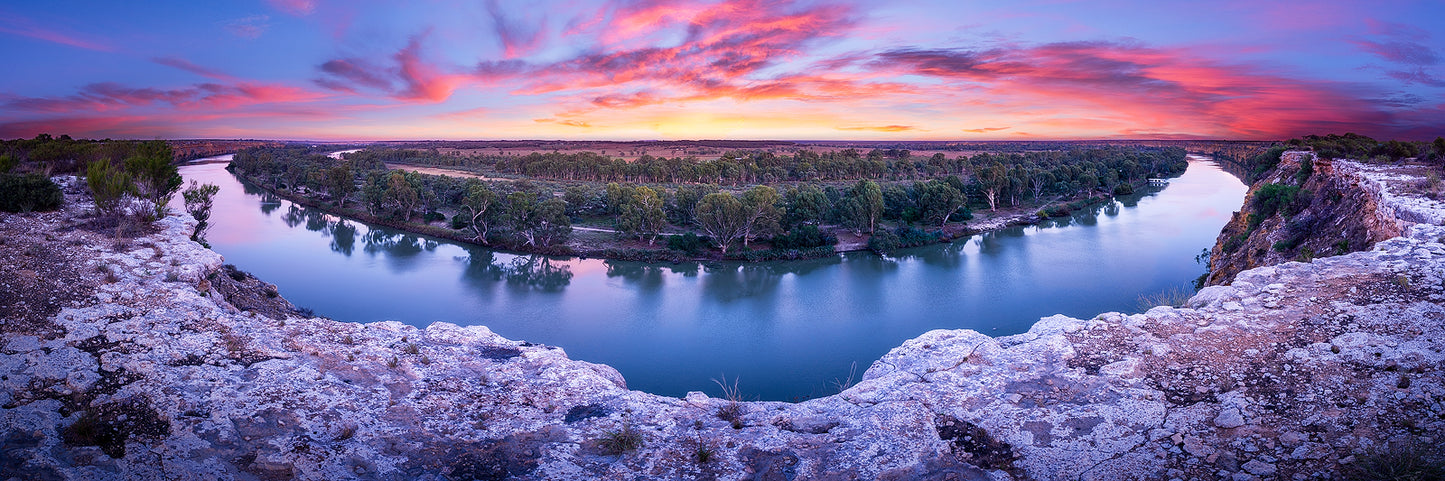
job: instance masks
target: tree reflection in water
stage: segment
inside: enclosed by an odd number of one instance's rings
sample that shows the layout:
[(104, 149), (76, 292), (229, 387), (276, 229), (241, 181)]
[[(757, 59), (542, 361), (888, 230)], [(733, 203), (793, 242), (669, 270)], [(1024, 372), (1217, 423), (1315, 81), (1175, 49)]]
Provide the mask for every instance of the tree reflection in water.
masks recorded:
[(305, 214), (303, 209), (293, 203), (289, 205), (287, 210), (281, 217), (282, 221), (289, 227), (294, 228), (305, 221)]
[(349, 257), (353, 253), (358, 232), (357, 228), (350, 222), (342, 218), (330, 228), (331, 238), (330, 249)]
[(330, 227), (330, 216), (319, 210), (310, 208), (303, 209), (306, 225), (306, 230), (314, 232), (321, 232), (326, 233)]
[(552, 259), (542, 256), (532, 255), (515, 257), (505, 268), (504, 276), (508, 284), (512, 286), (525, 286), (548, 292), (557, 292), (569, 285), (573, 275), (569, 265), (560, 263), (554, 264)]
[(260, 209), (262, 213), (268, 216), (281, 206), (281, 201), (278, 196), (269, 192), (261, 192)]

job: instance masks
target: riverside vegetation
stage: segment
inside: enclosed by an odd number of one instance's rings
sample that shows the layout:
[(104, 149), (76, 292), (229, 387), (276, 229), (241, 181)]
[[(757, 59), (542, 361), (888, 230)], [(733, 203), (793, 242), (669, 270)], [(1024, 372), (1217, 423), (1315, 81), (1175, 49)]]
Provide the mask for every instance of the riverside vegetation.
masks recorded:
[[(729, 151), (712, 160), (642, 156), (632, 162), (591, 152), (505, 155), (443, 153), (436, 149), (371, 148), (345, 154), (341, 160), (328, 157), (323, 149), (307, 146), (246, 149), (236, 154), (229, 169), (239, 177), (298, 202), (404, 230), (512, 250), (550, 254), (572, 254), (635, 260), (724, 259), (763, 260), (828, 256), (841, 249), (866, 247), (879, 252), (949, 240), (972, 232), (966, 223), (978, 211), (1012, 210), (1026, 218), (1061, 216), (1112, 195), (1131, 193), (1150, 178), (1179, 175), (1188, 167), (1183, 148), (1120, 146), (1011, 153), (918, 157), (903, 149), (845, 150), (781, 155), (766, 151)], [(461, 169), (453, 175), (435, 175), (387, 167), (388, 163)]]
[[(1369, 200), (1371, 218), (1385, 218), (1407, 234), (1377, 243), (1372, 251), (1244, 270), (1227, 286), (1210, 286), (1179, 308), (1158, 307), (1134, 316), (1108, 312), (1089, 319), (1046, 317), (1023, 335), (995, 338), (967, 330), (935, 330), (903, 343), (867, 368), (858, 383), (836, 395), (796, 403), (744, 402), (693, 393), (678, 399), (628, 390), (620, 374), (606, 366), (570, 360), (561, 349), (502, 338), (483, 327), (436, 323), (423, 330), (393, 322), (345, 323), (288, 311), (265, 313), (248, 303), (272, 298), (268, 290), (217, 288), (244, 275), (228, 273), (221, 256), (190, 241), (193, 221), (171, 214), (132, 246), (111, 246), (109, 235), (81, 228), (93, 209), (82, 183), (64, 179), (61, 212), (0, 214), (0, 293), (24, 296), (0, 296), (0, 406), (1, 477), (27, 479), (1042, 479), (1439, 479), (1441, 469), (1439, 435), (1445, 424), (1441, 320), (1445, 318), (1445, 205), (1419, 188), (1436, 166), (1369, 165), (1339, 160), (1310, 177), (1333, 177)], [(1293, 178), (1292, 151), (1267, 179)], [(1279, 226), (1266, 221), (1258, 234)]]

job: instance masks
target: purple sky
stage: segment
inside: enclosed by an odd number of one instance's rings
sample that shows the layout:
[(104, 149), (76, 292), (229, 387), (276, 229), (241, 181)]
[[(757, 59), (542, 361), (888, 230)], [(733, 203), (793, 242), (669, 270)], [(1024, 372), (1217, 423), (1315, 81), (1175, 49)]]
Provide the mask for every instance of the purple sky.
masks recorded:
[(431, 1), (395, 2), (304, 0), (192, 2), (9, 2), (0, 5), (0, 45), (9, 66), (0, 81), (0, 138), (29, 137), (42, 132), (80, 137), (157, 138), (416, 139), (692, 139), (703, 138), (824, 139), (1285, 138), (1311, 133), (1356, 132), (1381, 138), (1426, 139), (1445, 134), (1445, 32), (1435, 33), (1445, 16), (1445, 2), (1241, 1), (1003, 1), (873, 2), (825, 1)]

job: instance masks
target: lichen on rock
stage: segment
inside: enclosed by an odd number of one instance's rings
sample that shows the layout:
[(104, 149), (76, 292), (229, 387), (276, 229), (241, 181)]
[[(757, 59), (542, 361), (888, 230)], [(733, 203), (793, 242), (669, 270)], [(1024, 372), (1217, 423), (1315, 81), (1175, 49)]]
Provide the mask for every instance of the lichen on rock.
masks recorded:
[[(64, 211), (1, 216), (0, 284), (21, 287), (21, 295), (0, 298), (4, 337), (0, 341), (0, 478), (163, 479), (1099, 479), (1323, 478), (1391, 443), (1407, 441), (1433, 446), (1445, 428), (1445, 353), (1445, 291), (1445, 209), (1396, 190), (1405, 175), (1339, 162), (1315, 176), (1352, 176), (1361, 196), (1409, 226), (1365, 252), (1239, 270), (1230, 284), (1205, 288), (1183, 308), (1159, 307), (1140, 314), (1105, 313), (1090, 319), (1047, 317), (1023, 335), (995, 338), (969, 330), (934, 330), (905, 342), (872, 364), (859, 383), (836, 395), (797, 403), (741, 402), (730, 421), (717, 415), (734, 402), (695, 393), (681, 399), (630, 391), (615, 368), (569, 359), (562, 349), (505, 339), (482, 327), (437, 323), (422, 329), (395, 322), (360, 324), (303, 316), (294, 310), (250, 308), (214, 289), (213, 275), (227, 276), (220, 256), (188, 240), (191, 222), (176, 215), (160, 220), (158, 231), (120, 244), (103, 234), (73, 228), (88, 207), (73, 191)], [(636, 430), (636, 449), (600, 450), (599, 442), (625, 426)], [(50, 300), (40, 276), (64, 274), (74, 287)], [(57, 265), (50, 271), (21, 255)]]

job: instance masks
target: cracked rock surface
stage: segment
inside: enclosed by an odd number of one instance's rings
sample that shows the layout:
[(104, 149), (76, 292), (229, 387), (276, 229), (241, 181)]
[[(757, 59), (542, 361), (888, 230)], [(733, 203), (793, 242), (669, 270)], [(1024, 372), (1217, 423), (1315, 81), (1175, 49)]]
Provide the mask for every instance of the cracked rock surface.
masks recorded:
[(72, 188), (63, 211), (1, 216), (0, 314), (0, 479), (1172, 479), (1337, 479), (1350, 463), (1393, 441), (1434, 445), (1445, 428), (1445, 328), (1445, 244), (1444, 209), (1391, 191), (1391, 179), (1362, 165), (1334, 169), (1330, 175), (1377, 177), (1372, 199), (1405, 224), (1405, 235), (1376, 243), (1371, 251), (1244, 270), (1227, 286), (1207, 287), (1182, 307), (1157, 307), (1141, 314), (1105, 313), (1091, 319), (1045, 317), (1026, 334), (995, 338), (970, 330), (934, 330), (906, 342), (872, 364), (859, 383), (837, 395), (799, 403), (733, 402), (695, 393), (681, 399), (631, 391), (611, 367), (568, 359), (561, 349), (501, 338), (484, 327), (436, 323), (422, 330), (395, 322), (361, 324), (302, 317), (267, 293), (265, 284), (217, 290), (218, 276), (230, 277), (220, 256), (186, 239), (194, 222), (176, 215), (162, 219), (156, 232), (118, 244), (109, 234), (79, 228), (91, 206)]

